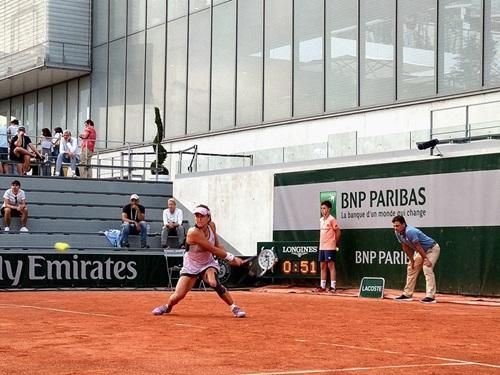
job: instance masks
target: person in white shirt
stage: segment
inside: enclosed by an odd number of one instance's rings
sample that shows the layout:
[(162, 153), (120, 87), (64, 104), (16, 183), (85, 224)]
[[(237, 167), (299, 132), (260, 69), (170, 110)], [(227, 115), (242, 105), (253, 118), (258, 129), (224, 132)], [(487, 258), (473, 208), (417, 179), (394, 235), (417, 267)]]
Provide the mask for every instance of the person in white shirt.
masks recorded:
[(163, 211), (163, 221), (164, 225), (162, 230), (161, 239), (161, 244), (163, 248), (168, 248), (168, 238), (172, 236), (176, 236), (177, 238), (179, 248), (184, 248), (185, 234), (185, 230), (182, 224), (183, 220), (183, 213), (181, 209), (176, 208), (176, 202), (174, 198), (170, 198), (168, 201), (168, 208)]
[(76, 138), (72, 138), (70, 130), (65, 130), (63, 133), (63, 138), (60, 143), (60, 152), (57, 158), (56, 165), (56, 170), (55, 175), (59, 177), (63, 161), (64, 163), (70, 163), (70, 168), (71, 170), (69, 174), (74, 177), (76, 177), (76, 165), (79, 161), (79, 152)]
[(4, 223), (4, 231), (9, 233), (10, 229), (11, 217), (16, 216), (20, 217), (21, 226), (20, 231), (23, 232), (28, 232), (27, 225), (28, 214), (28, 210), (26, 201), (26, 197), (24, 191), (20, 189), (21, 185), (18, 180), (11, 181), (11, 188), (6, 190), (3, 196), (3, 204), (1, 209), (1, 213), (3, 217)]
[(4, 174), (3, 173), (7, 174), (9, 172), (8, 170), (9, 146), (8, 139), (7, 128), (6, 124), (0, 124), (0, 174)]

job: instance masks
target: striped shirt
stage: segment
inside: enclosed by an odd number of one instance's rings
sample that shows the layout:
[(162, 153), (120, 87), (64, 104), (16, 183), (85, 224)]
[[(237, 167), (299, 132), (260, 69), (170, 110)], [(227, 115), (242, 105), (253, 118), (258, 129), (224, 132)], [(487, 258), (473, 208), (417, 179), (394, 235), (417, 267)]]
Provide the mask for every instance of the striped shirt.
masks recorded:
[(4, 200), (2, 207), (2, 208), (5, 207), (5, 199), (7, 199), (8, 203), (11, 205), (16, 206), (21, 203), (26, 201), (26, 198), (25, 193), (23, 190), (19, 189), (17, 195), (13, 193), (12, 189), (7, 189), (4, 194), (3, 196)]

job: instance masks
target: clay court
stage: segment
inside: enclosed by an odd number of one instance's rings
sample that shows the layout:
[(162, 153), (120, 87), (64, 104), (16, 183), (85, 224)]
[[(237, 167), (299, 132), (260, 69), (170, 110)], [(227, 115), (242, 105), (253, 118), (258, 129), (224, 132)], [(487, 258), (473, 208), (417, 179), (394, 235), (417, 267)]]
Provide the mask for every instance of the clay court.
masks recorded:
[(150, 312), (153, 307), (165, 301), (168, 291), (42, 291), (0, 292), (0, 374), (332, 374), (336, 373), (363, 374), (500, 374), (500, 349), (497, 342), (500, 329), (500, 304), (493, 302), (481, 304), (473, 300), (440, 297), (440, 304), (426, 305), (416, 302), (400, 303), (387, 298), (380, 300), (355, 298), (352, 292), (345, 291), (333, 296), (313, 294), (303, 290), (262, 290), (233, 292), (236, 302), (248, 312), (248, 318), (236, 319), (213, 292), (193, 292), (169, 315), (155, 317)]

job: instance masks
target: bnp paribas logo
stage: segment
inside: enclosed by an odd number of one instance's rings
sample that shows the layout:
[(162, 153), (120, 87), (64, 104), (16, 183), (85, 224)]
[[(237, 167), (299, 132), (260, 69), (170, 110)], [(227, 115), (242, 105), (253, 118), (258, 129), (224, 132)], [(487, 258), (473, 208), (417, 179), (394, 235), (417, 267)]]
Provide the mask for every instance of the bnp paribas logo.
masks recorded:
[(337, 201), (336, 197), (337, 195), (336, 191), (329, 191), (325, 192), (320, 192), (320, 203), (326, 201), (330, 201), (332, 205), (331, 212), (330, 212), (333, 217), (337, 219), (337, 212), (336, 205)]

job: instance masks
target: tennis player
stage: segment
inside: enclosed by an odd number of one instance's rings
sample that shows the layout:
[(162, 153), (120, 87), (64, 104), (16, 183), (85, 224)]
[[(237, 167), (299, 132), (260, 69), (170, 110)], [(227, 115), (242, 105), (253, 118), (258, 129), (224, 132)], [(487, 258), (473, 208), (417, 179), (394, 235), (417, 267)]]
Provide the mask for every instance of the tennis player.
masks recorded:
[(195, 208), (194, 214), (195, 216), (195, 227), (189, 229), (187, 235), (186, 242), (188, 246), (183, 259), (183, 266), (180, 272), (180, 277), (177, 283), (174, 293), (170, 296), (167, 304), (154, 308), (152, 312), (155, 315), (160, 315), (171, 312), (172, 308), (182, 300), (195, 284), (198, 278), (202, 278), (202, 280), (215, 290), (219, 296), (230, 308), (234, 316), (238, 318), (242, 318), (246, 316), (245, 312), (235, 304), (229, 292), (220, 282), (217, 275), (220, 270), (219, 264), (214, 256), (225, 259), (232, 265), (240, 266), (243, 261), (227, 251), (220, 245), (216, 231), (215, 225), (211, 220), (211, 214), (209, 208), (204, 205), (200, 205)]

